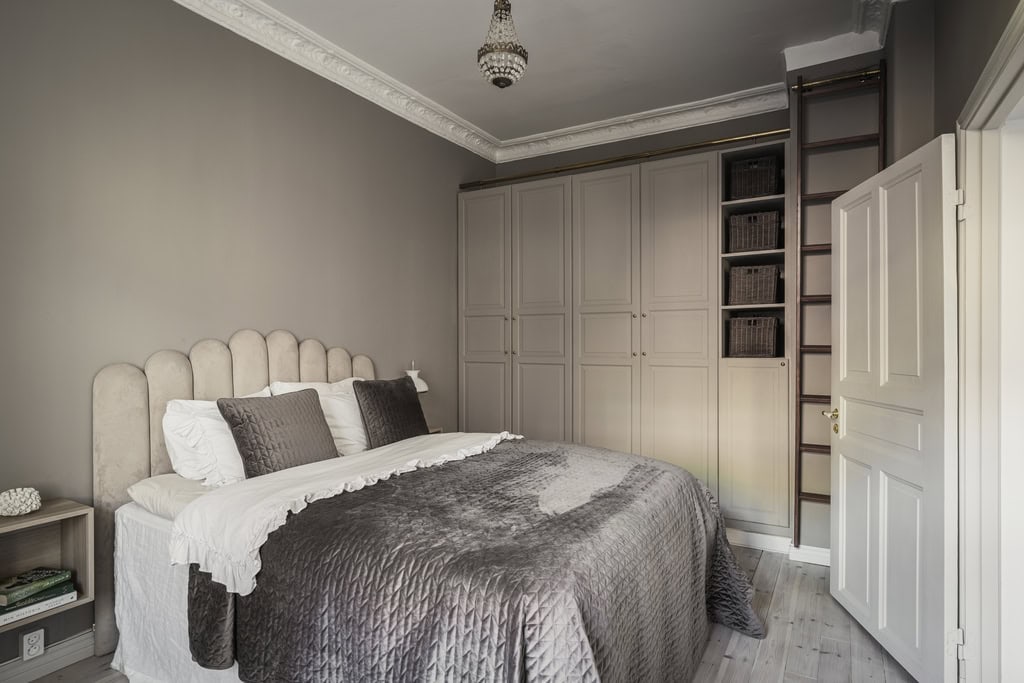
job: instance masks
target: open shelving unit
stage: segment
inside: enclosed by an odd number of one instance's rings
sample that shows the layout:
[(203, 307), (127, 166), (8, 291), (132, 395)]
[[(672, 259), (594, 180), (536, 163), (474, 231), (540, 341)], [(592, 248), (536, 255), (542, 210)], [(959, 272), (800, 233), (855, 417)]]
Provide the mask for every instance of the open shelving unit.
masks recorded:
[(25, 515), (13, 517), (0, 517), (0, 577), (13, 576), (37, 567), (70, 569), (79, 597), (73, 602), (0, 626), (0, 633), (23, 627), (28, 624), (92, 602), (94, 598), (94, 537), (93, 508), (69, 500), (56, 499), (45, 501), (39, 510)]
[[(773, 317), (777, 319), (775, 347), (773, 358), (785, 357), (785, 320), (786, 316), (785, 279), (786, 178), (785, 173), (786, 141), (777, 141), (731, 150), (721, 154), (721, 182), (720, 213), (721, 229), (720, 262), (721, 276), (720, 323), (722, 327), (720, 354), (722, 358), (739, 357), (766, 357), (739, 355), (731, 356), (729, 352), (730, 320), (742, 317)], [(732, 268), (748, 266), (777, 266), (780, 273), (774, 301), (754, 303), (729, 304), (729, 293)], [(774, 244), (768, 248), (752, 250), (734, 250), (730, 242), (730, 217), (769, 211), (777, 211), (779, 216), (777, 237)], [(775, 159), (777, 175), (773, 192), (757, 196), (733, 199), (732, 171), (733, 164), (746, 162), (770, 156)]]

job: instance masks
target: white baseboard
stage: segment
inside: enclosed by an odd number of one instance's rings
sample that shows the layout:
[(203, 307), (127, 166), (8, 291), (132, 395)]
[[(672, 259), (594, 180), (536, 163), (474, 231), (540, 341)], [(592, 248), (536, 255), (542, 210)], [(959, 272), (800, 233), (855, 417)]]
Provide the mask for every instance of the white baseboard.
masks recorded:
[(731, 545), (747, 547), (767, 551), (787, 554), (790, 560), (824, 566), (830, 566), (830, 549), (804, 545), (793, 547), (790, 538), (752, 532), (727, 527), (727, 537)]
[(727, 538), (731, 544), (741, 546), (772, 552), (784, 553), (788, 553), (791, 545), (790, 538), (741, 530), (732, 528), (727, 528)]
[(0, 665), (0, 681), (7, 683), (27, 683), (60, 670), (94, 655), (94, 632), (88, 631), (55, 644), (46, 646), (43, 654), (32, 660), (24, 661), (19, 658)]
[(826, 566), (830, 566), (830, 549), (826, 548), (803, 545), (796, 547), (789, 548), (789, 559), (794, 561)]

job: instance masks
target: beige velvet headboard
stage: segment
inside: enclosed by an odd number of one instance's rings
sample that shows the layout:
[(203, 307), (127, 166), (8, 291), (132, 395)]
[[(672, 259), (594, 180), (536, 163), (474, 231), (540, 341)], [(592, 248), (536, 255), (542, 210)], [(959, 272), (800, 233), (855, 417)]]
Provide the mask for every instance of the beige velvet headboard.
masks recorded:
[(100, 655), (114, 651), (118, 636), (114, 615), (114, 579), (113, 575), (114, 511), (129, 500), (127, 489), (139, 480), (172, 471), (161, 426), (167, 402), (173, 399), (212, 400), (257, 392), (273, 381), (337, 381), (354, 376), (372, 379), (376, 377), (371, 359), (364, 355), (351, 356), (344, 348), (326, 348), (319, 340), (307, 339), (299, 343), (289, 331), (277, 330), (265, 336), (254, 329), (235, 332), (227, 343), (210, 339), (197, 342), (187, 354), (170, 350), (158, 351), (148, 358), (143, 369), (121, 362), (100, 369), (93, 382), (93, 491), (96, 524), (95, 537), (96, 547), (95, 654)]

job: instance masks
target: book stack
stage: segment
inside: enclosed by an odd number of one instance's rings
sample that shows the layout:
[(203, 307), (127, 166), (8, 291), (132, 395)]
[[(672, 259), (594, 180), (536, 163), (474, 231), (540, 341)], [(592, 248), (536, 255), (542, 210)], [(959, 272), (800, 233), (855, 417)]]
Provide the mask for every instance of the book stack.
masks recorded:
[(0, 626), (33, 616), (76, 600), (78, 596), (69, 570), (45, 568), (37, 568), (18, 575), (0, 580)]

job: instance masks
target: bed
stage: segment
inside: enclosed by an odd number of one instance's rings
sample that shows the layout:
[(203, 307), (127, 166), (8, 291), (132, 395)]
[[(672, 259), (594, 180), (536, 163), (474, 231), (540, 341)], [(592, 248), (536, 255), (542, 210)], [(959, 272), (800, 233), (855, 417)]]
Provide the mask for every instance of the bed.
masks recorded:
[(245, 329), (225, 343), (206, 339), (186, 354), (161, 350), (141, 369), (124, 363), (103, 368), (94, 382), (94, 485), (97, 514), (96, 653), (115, 652), (114, 664), (133, 680), (260, 681), (307, 680), (685, 680), (696, 670), (712, 619), (756, 637), (764, 630), (750, 606), (751, 587), (731, 554), (718, 506), (706, 488), (688, 473), (660, 461), (576, 445), (538, 442), (510, 435), (421, 435), (354, 455), (307, 464), (215, 489), (160, 517), (131, 504), (126, 490), (138, 482), (172, 472), (160, 423), (170, 399), (212, 399), (250, 394), (274, 382), (336, 382), (355, 376), (373, 379), (372, 360), (279, 330), (268, 335)]

